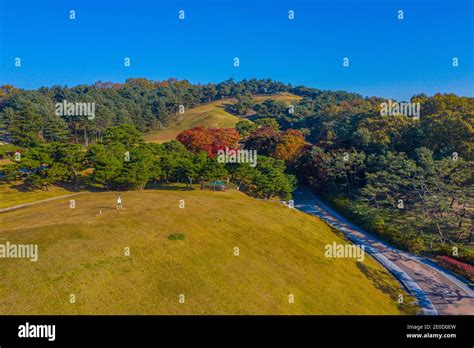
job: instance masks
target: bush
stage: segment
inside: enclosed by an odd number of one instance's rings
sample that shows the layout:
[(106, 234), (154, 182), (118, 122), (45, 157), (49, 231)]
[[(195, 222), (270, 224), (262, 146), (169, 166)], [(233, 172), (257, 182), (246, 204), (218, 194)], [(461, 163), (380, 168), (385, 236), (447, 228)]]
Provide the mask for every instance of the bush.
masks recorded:
[(178, 233), (174, 234), (170, 234), (168, 237), (169, 240), (183, 240), (185, 239), (185, 235), (181, 233)]
[(468, 264), (462, 262), (450, 257), (441, 255), (442, 256), (436, 256), (436, 260), (440, 263), (445, 267), (454, 271), (466, 277), (472, 281), (473, 279), (474, 281), (474, 267)]

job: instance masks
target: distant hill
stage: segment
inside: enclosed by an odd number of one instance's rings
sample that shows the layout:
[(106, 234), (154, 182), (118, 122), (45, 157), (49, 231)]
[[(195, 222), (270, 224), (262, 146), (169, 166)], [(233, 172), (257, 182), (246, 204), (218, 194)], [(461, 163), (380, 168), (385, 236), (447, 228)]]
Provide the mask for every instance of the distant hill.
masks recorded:
[[(175, 139), (178, 134), (184, 130), (200, 126), (207, 128), (232, 128), (239, 121), (238, 117), (226, 111), (227, 107), (237, 102), (235, 98), (228, 98), (205, 104), (188, 110), (177, 120), (173, 122), (163, 130), (158, 130), (144, 136), (145, 141), (161, 143)], [(268, 99), (280, 100), (287, 103), (296, 100), (300, 100), (301, 97), (288, 93), (282, 93), (274, 95), (257, 95), (252, 98), (257, 104)]]
[(189, 109), (174, 122), (164, 129), (153, 132), (144, 136), (145, 141), (150, 142), (156, 142), (161, 143), (175, 139), (178, 134), (184, 130), (199, 126), (202, 126), (206, 128), (233, 128), (240, 118), (231, 114), (225, 110), (226, 105), (232, 104), (236, 101), (232, 99), (224, 99)]

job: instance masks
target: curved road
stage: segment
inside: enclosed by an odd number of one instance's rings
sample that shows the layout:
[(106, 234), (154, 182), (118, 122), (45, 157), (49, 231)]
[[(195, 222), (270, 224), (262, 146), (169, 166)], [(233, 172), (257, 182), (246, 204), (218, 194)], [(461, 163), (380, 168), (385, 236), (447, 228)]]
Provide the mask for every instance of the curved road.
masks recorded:
[(316, 197), (312, 192), (301, 188), (294, 192), (294, 204), (297, 209), (319, 217), (333, 227), (341, 231), (353, 242), (365, 246), (365, 250), (395, 275), (410, 293), (417, 297), (421, 310), (421, 314), (428, 315), (474, 315), (474, 292), (472, 287), (464, 281), (425, 258), (415, 256), (392, 247), (361, 229), (351, 223)]

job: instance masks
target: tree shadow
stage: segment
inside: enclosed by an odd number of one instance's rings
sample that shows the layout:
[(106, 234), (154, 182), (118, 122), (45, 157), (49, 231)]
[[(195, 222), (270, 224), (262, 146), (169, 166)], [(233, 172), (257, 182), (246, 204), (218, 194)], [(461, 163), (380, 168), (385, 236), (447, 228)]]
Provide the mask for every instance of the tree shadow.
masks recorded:
[(70, 183), (55, 183), (51, 185), (48, 189), (38, 188), (40, 187), (34, 187), (29, 185), (24, 182), (19, 183), (10, 183), (8, 187), (9, 189), (16, 190), (23, 193), (30, 192), (48, 192), (49, 189), (53, 187), (57, 187), (61, 188), (66, 191), (73, 193), (86, 191), (89, 192), (104, 192), (105, 190), (99, 187), (89, 185), (85, 184), (80, 184), (77, 190), (74, 189), (74, 185)]
[(193, 187), (186, 186), (186, 184), (168, 183), (161, 183), (157, 182), (155, 183), (148, 183), (146, 187), (146, 190), (155, 190), (176, 191), (191, 191), (197, 189), (195, 188), (199, 189), (199, 186), (193, 184)]
[(215, 107), (222, 109), (226, 111), (234, 105), (235, 105), (235, 103), (229, 102), (225, 102), (220, 105), (218, 105)]
[(38, 191), (38, 189), (36, 189), (23, 183), (19, 184), (13, 184), (8, 187), (10, 189), (25, 193), (26, 192), (31, 192)]
[(385, 272), (367, 266), (361, 262), (357, 262), (356, 264), (358, 268), (372, 283), (375, 287), (383, 292), (383, 293), (388, 295), (391, 299), (397, 303), (397, 307), (404, 312), (408, 312), (411, 314), (416, 314), (417, 310), (416, 306), (411, 303), (399, 303), (398, 301), (400, 293), (397, 289), (386, 280), (387, 276)]
[(233, 108), (233, 104), (229, 103), (226, 103), (219, 106), (217, 107), (221, 109), (222, 109), (226, 112), (235, 116), (239, 116), (237, 115), (236, 115), (234, 110)]
[(446, 305), (460, 303), (464, 299), (471, 299), (472, 297), (464, 295), (457, 289), (453, 289), (448, 285), (435, 280), (430, 279), (430, 285), (435, 287), (433, 291), (426, 292), (430, 299), (437, 304), (444, 304)]

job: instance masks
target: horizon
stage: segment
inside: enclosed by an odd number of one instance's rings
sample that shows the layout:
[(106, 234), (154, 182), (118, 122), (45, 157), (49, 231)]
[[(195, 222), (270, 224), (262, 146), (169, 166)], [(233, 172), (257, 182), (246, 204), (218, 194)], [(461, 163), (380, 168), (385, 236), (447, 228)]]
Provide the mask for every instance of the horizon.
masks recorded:
[[(353, 92), (366, 97), (378, 96), (386, 99), (407, 100), (420, 93), (431, 96), (437, 93), (474, 97), (472, 3), (468, 0), (461, 0), (450, 4), (434, 1), (421, 0), (416, 2), (378, 3), (373, 0), (365, 0), (355, 4), (349, 0), (292, 2), (287, 0), (253, 2), (245, 0), (232, 3), (204, 0), (198, 4), (188, 1), (153, 3), (146, 0), (114, 2), (71, 1), (66, 4), (53, 0), (38, 4), (31, 0), (9, 1), (0, 1), (0, 75), (2, 84), (11, 84), (18, 88), (30, 90), (42, 87), (91, 85), (99, 81), (122, 83), (128, 78), (141, 77), (155, 81), (174, 77), (195, 84), (219, 83), (231, 78), (236, 81), (267, 78), (295, 86), (305, 86), (322, 90)], [(288, 20), (288, 10), (294, 10), (294, 20)], [(124, 67), (125, 56), (130, 58), (131, 67)], [(240, 67), (233, 67), (234, 57), (239, 57)], [(349, 57), (349, 67), (343, 67), (343, 57)], [(178, 18), (180, 9), (185, 11), (184, 21)], [(458, 58), (458, 67), (451, 66), (453, 57)], [(402, 20), (396, 18), (399, 9), (404, 11)], [(69, 19), (69, 10), (75, 10), (75, 19)], [(15, 67), (15, 58), (21, 58), (21, 67)]]
[[(145, 79), (154, 82), (163, 82), (175, 79), (178, 81), (188, 81), (191, 85), (202, 86), (209, 84), (219, 84), (231, 79), (236, 83), (252, 80), (252, 78), (245, 78), (237, 80), (229, 78), (222, 81), (203, 83), (199, 82), (195, 83), (186, 79), (178, 79), (174, 77), (166, 78), (162, 80), (154, 80), (139, 76), (132, 76), (127, 78), (123, 81), (103, 81), (99, 80), (91, 83), (81, 83), (74, 85), (56, 85), (42, 86), (34, 88), (23, 88), (13, 85), (13, 87), (23, 90), (32, 91), (42, 88), (46, 88), (50, 89), (55, 87), (68, 88), (75, 88), (81, 86), (94, 86), (99, 83), (110, 83), (124, 85), (126, 84), (126, 80), (131, 79)], [(358, 94), (363, 98), (380, 98), (388, 101), (391, 100), (401, 102), (410, 101), (412, 97), (423, 94), (430, 98), (438, 94), (445, 95), (452, 94), (461, 97), (473, 98), (474, 96), (464, 95), (451, 92), (433, 92), (432, 94), (428, 94), (421, 92), (415, 93), (406, 99), (399, 99), (392, 97), (385, 97), (378, 95), (364, 95), (354, 91), (338, 89), (327, 89), (319, 88), (316, 86), (300, 85), (274, 80), (272, 81), (289, 85), (293, 88), (300, 87), (306, 87), (322, 91), (335, 92), (342, 92), (354, 94)], [(272, 78), (259, 78), (258, 80), (266, 80)], [(0, 86), (5, 84), (1, 83)]]

